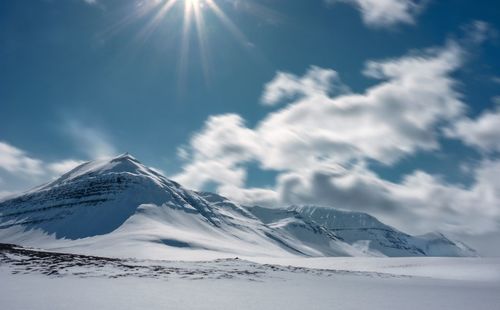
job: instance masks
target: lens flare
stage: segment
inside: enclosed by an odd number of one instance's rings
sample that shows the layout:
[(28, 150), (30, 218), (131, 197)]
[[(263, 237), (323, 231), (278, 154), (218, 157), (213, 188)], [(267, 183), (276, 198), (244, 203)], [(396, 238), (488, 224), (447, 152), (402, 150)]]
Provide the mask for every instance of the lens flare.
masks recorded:
[[(171, 26), (167, 30), (179, 29), (181, 35), (179, 44), (180, 50), (178, 65), (179, 83), (181, 85), (186, 76), (190, 58), (190, 43), (192, 35), (196, 32), (196, 37), (198, 44), (201, 67), (205, 80), (208, 83), (210, 79), (210, 48), (205, 15), (210, 14), (216, 17), (219, 21), (239, 44), (253, 56), (255, 52), (253, 45), (239, 28), (228, 16), (222, 7), (225, 7), (232, 10), (244, 11), (250, 14), (258, 15), (266, 20), (276, 20), (280, 17), (274, 11), (265, 8), (252, 0), (232, 3), (230, 0), (231, 6), (222, 6), (217, 3), (218, 0), (135, 0), (135, 6), (128, 11), (131, 12), (110, 31), (114, 31), (118, 28), (128, 25), (135, 19), (146, 19), (145, 25), (136, 38), (143, 42), (149, 38), (153, 32), (165, 30), (163, 21), (167, 18), (172, 17), (172, 20), (179, 20), (179, 27)], [(178, 12), (180, 16), (176, 15)]]
[(186, 3), (186, 5), (195, 6), (199, 5), (202, 0), (184, 0)]

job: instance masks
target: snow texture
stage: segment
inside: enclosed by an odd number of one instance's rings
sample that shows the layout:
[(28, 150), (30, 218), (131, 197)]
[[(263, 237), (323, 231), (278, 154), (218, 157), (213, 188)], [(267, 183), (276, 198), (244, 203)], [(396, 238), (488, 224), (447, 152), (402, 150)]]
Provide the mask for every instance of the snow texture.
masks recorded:
[(110, 160), (102, 160), (83, 164), (54, 181), (19, 195), (0, 200), (0, 309), (82, 309), (342, 309), (497, 309), (500, 302), (500, 260), (478, 258), (473, 250), (438, 233), (412, 236), (384, 224), (367, 214), (310, 206), (295, 206), (272, 209), (242, 206), (216, 194), (189, 190), (145, 166), (127, 153)]
[[(185, 262), (133, 260), (116, 259), (49, 252), (2, 244), (0, 248), (0, 308), (12, 310), (23, 309), (73, 309), (77, 310), (96, 309), (305, 309), (455, 309), (497, 310), (500, 303), (500, 260), (475, 258), (430, 258), (426, 257), (408, 258), (302, 258), (284, 259), (260, 258), (265, 264), (239, 259), (222, 259), (211, 261)], [(310, 266), (308, 268), (293, 266), (288, 263)], [(270, 260), (282, 260), (277, 264), (269, 264)]]
[(412, 236), (384, 224), (367, 214), (310, 206), (292, 206), (288, 208), (274, 209), (242, 206), (216, 194), (189, 190), (163, 176), (154, 170), (145, 166), (129, 154), (124, 154), (112, 159), (84, 163), (52, 182), (0, 202), (0, 242), (39, 247), (50, 250), (125, 258), (193, 260), (223, 258), (238, 256), (273, 257), (388, 256), (392, 257), (419, 256), (475, 256), (476, 252), (459, 242), (453, 241), (438, 233), (421, 236)]

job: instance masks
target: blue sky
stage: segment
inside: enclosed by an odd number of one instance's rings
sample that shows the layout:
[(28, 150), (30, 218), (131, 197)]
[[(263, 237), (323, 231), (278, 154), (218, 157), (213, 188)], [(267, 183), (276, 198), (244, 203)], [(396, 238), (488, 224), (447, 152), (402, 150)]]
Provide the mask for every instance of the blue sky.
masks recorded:
[[(167, 0), (33, 0), (0, 2), (0, 194), (5, 195), (21, 191), (53, 178), (82, 161), (115, 155), (126, 151), (191, 188), (214, 190), (246, 204), (280, 205), (293, 204), (317, 204), (372, 213), (393, 225), (416, 233), (437, 230), (478, 242), (500, 236), (500, 182), (496, 177), (500, 170), (500, 57), (500, 5), (491, 1), (337, 0), (198, 0), (178, 0), (170, 8)], [(197, 24), (196, 15), (204, 21)]]

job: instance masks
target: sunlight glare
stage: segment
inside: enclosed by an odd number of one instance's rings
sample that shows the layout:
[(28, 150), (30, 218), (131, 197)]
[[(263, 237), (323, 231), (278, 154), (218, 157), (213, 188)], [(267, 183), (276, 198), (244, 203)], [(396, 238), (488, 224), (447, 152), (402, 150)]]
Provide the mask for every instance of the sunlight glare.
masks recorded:
[[(207, 28), (207, 14), (210, 14), (220, 21), (223, 26), (236, 40), (243, 48), (251, 53), (255, 52), (254, 51), (250, 42), (238, 27), (226, 13), (223, 9), (224, 6), (219, 6), (218, 0), (138, 0), (134, 10), (135, 17), (140, 18), (148, 16), (149, 19), (139, 34), (138, 38), (142, 43), (153, 34), (156, 30), (160, 29), (167, 15), (177, 12), (181, 14), (181, 19), (177, 19), (181, 24), (177, 28), (181, 31), (179, 48), (179, 59), (178, 64), (179, 84), (182, 85), (188, 71), (190, 59), (190, 42), (191, 34), (196, 33), (198, 43), (197, 47), (200, 55), (200, 65), (206, 82), (209, 83), (211, 73), (210, 66), (210, 44), (208, 34), (213, 32), (213, 27)], [(253, 5), (246, 3), (243, 7), (252, 13), (263, 12), (268, 13), (262, 7)], [(125, 25), (129, 23), (132, 18), (128, 17), (120, 25)]]
[(186, 3), (186, 5), (194, 7), (199, 6), (201, 4), (202, 0), (184, 0)]

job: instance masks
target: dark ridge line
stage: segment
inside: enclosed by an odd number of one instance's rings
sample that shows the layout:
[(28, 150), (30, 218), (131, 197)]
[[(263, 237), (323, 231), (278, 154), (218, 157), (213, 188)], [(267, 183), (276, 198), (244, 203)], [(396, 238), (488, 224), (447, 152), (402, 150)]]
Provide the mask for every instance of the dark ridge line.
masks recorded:
[(45, 211), (53, 209), (61, 208), (62, 209), (69, 208), (74, 206), (83, 205), (92, 205), (94, 206), (98, 204), (98, 203), (102, 203), (111, 200), (109, 199), (95, 199), (93, 200), (87, 200), (82, 202), (66, 203), (36, 209), (32, 209), (24, 211), (14, 213), (4, 214), (0, 215), (0, 218), (10, 217), (20, 215), (39, 212), (41, 211)]

